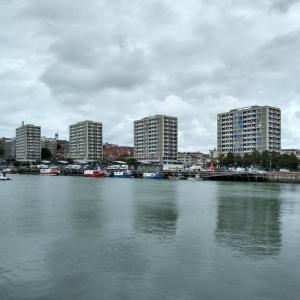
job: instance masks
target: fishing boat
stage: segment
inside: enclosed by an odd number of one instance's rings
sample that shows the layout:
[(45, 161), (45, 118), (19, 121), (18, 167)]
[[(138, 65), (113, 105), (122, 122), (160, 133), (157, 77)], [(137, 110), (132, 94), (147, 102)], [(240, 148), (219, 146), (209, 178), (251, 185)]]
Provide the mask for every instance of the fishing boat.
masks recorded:
[(0, 180), (3, 181), (11, 180), (9, 177), (8, 178), (4, 172), (0, 172)]
[(45, 176), (58, 176), (60, 174), (60, 170), (57, 167), (53, 166), (54, 167), (44, 168), (40, 169), (40, 175)]
[(113, 172), (113, 176), (111, 177), (118, 178), (133, 178), (134, 176), (133, 172), (132, 172), (129, 170), (125, 171), (115, 171)]
[(99, 170), (85, 170), (83, 176), (86, 177), (90, 177), (99, 178), (104, 177), (106, 176), (106, 172), (103, 171), (98, 169)]
[(164, 176), (163, 172), (157, 171), (159, 172), (150, 173), (152, 172), (148, 173), (143, 173), (143, 178), (148, 179), (163, 179), (164, 177)]

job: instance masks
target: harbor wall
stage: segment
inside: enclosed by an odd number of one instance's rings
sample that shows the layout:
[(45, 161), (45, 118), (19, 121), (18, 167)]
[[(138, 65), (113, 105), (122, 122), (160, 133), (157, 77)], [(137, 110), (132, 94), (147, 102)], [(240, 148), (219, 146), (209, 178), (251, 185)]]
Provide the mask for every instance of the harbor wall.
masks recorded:
[(289, 172), (285, 173), (279, 172), (272, 172), (265, 174), (265, 178), (267, 182), (271, 182), (288, 183), (300, 183), (300, 172)]

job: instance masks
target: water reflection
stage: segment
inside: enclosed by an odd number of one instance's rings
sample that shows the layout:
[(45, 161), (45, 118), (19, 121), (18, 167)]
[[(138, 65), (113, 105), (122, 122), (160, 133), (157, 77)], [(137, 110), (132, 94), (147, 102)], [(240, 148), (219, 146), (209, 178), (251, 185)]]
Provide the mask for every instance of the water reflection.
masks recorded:
[(101, 186), (95, 181), (86, 182), (82, 181), (78, 181), (76, 186), (73, 184), (72, 188), (68, 189), (69, 193), (68, 198), (69, 200), (70, 210), (69, 214), (73, 228), (78, 231), (87, 230), (92, 230), (97, 229), (101, 227), (102, 214), (102, 197)]
[(217, 227), (215, 233), (217, 241), (224, 245), (240, 251), (246, 255), (252, 255), (257, 257), (270, 256), (274, 256), (280, 254), (281, 244), (281, 229), (280, 218), (281, 202), (279, 197), (280, 193), (280, 185), (272, 185), (258, 184), (254, 187), (249, 182), (248, 186), (241, 187), (240, 185), (234, 185), (230, 187), (226, 184), (219, 186), (218, 198), (217, 221)]
[(134, 194), (135, 198), (134, 200), (135, 212), (135, 229), (139, 232), (156, 235), (162, 238), (170, 238), (176, 234), (178, 216), (177, 199), (177, 186), (172, 182), (166, 182), (166, 184), (162, 184), (161, 182), (151, 182), (150, 185), (148, 181), (144, 184), (140, 185), (136, 185), (136, 190)]

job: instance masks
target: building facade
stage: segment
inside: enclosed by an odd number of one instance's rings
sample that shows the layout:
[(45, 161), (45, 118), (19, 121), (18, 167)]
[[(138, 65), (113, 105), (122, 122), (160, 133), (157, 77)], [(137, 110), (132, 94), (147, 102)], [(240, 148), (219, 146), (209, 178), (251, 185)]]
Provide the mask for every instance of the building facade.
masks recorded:
[(281, 154), (287, 154), (289, 155), (294, 154), (300, 161), (300, 149), (281, 149)]
[(98, 122), (90, 121), (83, 121), (69, 126), (69, 130), (70, 146), (70, 158), (74, 160), (91, 162), (101, 160), (103, 156), (102, 128), (102, 123)]
[(11, 160), (15, 159), (16, 153), (16, 142), (15, 138), (4, 138), (4, 137), (0, 139), (0, 160)]
[(207, 158), (208, 155), (206, 155), (200, 152), (179, 152), (178, 155), (178, 162), (182, 163), (184, 166), (201, 165), (205, 164), (205, 162)]
[(155, 115), (138, 120), (134, 121), (134, 156), (137, 160), (160, 161), (158, 162), (169, 161), (177, 161), (178, 145), (178, 121), (176, 117), (160, 115)]
[(22, 126), (16, 129), (16, 160), (19, 161), (33, 161), (40, 160), (41, 158), (41, 127), (39, 126), (30, 125), (30, 124), (25, 125), (22, 122)]
[(255, 150), (262, 152), (265, 151), (280, 152), (281, 148), (281, 110), (278, 108), (267, 106), (252, 106), (243, 108), (230, 110), (229, 112), (221, 113), (217, 115), (217, 136), (218, 154), (225, 154), (230, 152), (239, 154), (250, 153)]
[(46, 148), (51, 152), (52, 158), (52, 159), (56, 159), (57, 151), (57, 139), (55, 138), (50, 138), (42, 137), (41, 142), (41, 148)]
[(57, 139), (57, 149), (56, 158), (62, 160), (69, 159), (70, 157), (70, 148), (69, 141), (65, 140), (61, 140)]

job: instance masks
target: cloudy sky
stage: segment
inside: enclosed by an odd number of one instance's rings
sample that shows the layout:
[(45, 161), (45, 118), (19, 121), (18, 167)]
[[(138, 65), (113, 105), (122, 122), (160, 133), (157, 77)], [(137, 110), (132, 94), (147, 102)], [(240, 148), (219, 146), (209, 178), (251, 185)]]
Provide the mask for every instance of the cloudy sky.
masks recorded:
[(42, 126), (42, 135), (53, 136), (57, 130), (62, 138), (68, 138), (68, 125), (86, 119), (102, 121), (104, 125), (104, 141), (127, 145), (133, 142), (133, 119), (160, 113), (179, 116), (179, 150), (195, 150), (206, 151), (216, 145), (216, 114), (233, 108), (258, 104), (277, 106), (282, 109), (283, 132), (283, 147), (300, 147), (300, 4), (298, 0), (187, 0), (183, 1), (159, 0), (0, 0), (0, 136), (14, 136), (16, 127), (23, 121)]

